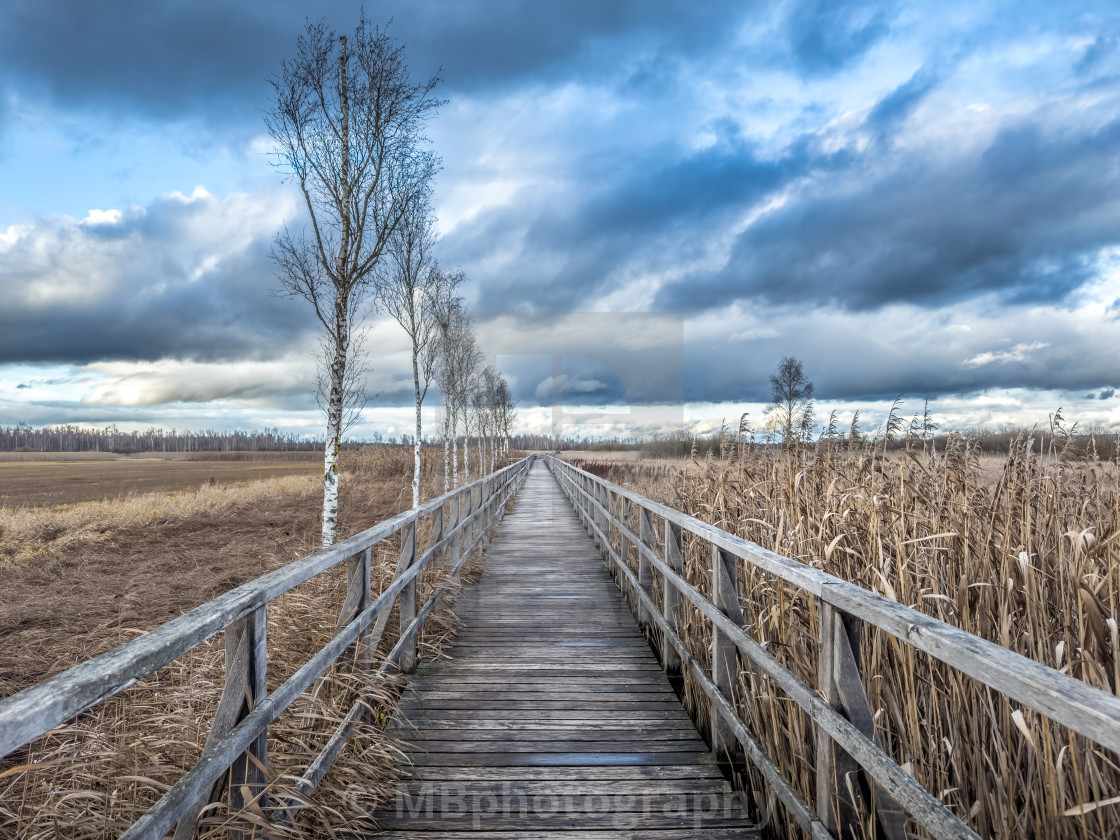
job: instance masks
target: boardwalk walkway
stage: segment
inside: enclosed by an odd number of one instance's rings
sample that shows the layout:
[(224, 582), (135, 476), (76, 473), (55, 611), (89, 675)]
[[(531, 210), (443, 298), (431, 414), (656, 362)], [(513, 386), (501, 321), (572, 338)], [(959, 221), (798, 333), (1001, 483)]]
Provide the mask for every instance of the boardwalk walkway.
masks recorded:
[(724, 838), (757, 836), (663, 674), (590, 541), (547, 468), (538, 461), (489, 551), (484, 580), (466, 589), (458, 605), (464, 626), (447, 662), (422, 664), (401, 707), (410, 722), (411, 764), (397, 800), (379, 818), (392, 838), (447, 838), (481, 834), (496, 840), (543, 838), (558, 835), (575, 840)]

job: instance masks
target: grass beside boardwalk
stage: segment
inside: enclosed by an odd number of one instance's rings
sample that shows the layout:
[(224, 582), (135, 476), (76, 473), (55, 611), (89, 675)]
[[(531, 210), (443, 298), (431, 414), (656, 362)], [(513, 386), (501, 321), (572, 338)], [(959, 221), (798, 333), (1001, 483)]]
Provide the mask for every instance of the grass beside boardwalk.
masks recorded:
[[(318, 549), (321, 488), (315, 477), (294, 476), (228, 485), (214, 484), (174, 493), (150, 493), (53, 509), (0, 508), (0, 696), (5, 696), (139, 635), (227, 590)], [(224, 646), (221, 634), (155, 674), (0, 763), (0, 836), (7, 838), (115, 838), (199, 758), (224, 681)], [(339, 830), (373, 831), (369, 814), (391, 790), (395, 744), (375, 725), (361, 726), (294, 827), (272, 829), (272, 836), (326, 837)], [(272, 782), (277, 791), (289, 790), (361, 690), (391, 708), (393, 695), (383, 687), (372, 691), (345, 667), (334, 669), (269, 729)], [(345, 567), (310, 580), (268, 606), (269, 688), (275, 688), (333, 636), (345, 588)], [(411, 460), (399, 452), (370, 450), (344, 453), (339, 538), (355, 533), (411, 506)], [(456, 624), (450, 609), (441, 603), (420, 637), (421, 655), (435, 655)], [(392, 578), (399, 548), (395, 543), (374, 549), (372, 591), (381, 591)], [(442, 492), (442, 475), (436, 472), (439, 452), (424, 467), (425, 498)], [(218, 807), (204, 822), (204, 836), (225, 836), (226, 810)], [(441, 579), (433, 568), (423, 575), (417, 596), (422, 604)], [(396, 617), (391, 619), (382, 653), (396, 640)]]
[[(747, 447), (687, 462), (596, 460), (594, 454), (575, 461), (590, 471), (772, 550), (852, 582), (1011, 649), (1113, 694), (1120, 690), (1120, 485), (1116, 463), (1039, 457), (1037, 442), (1023, 438), (998, 462), (960, 439), (936, 455), (922, 452), (921, 441), (904, 453), (836, 443), (794, 453)], [(1120, 758), (889, 637), (864, 627), (862, 639), (865, 684), (881, 742), (893, 758), (985, 838), (1049, 840), (1120, 837)], [(808, 685), (816, 685), (818, 619), (814, 598), (740, 561), (740, 595), (752, 635)], [(815, 801), (812, 722), (768, 679), (741, 673), (739, 710), (806, 801)], [(685, 539), (686, 572), (691, 584), (710, 592), (710, 557), (701, 545)], [(708, 623), (686, 604), (685, 634), (694, 656), (708, 661)], [(778, 804), (764, 795), (757, 801), (773, 810), (775, 836), (798, 837)], [(707, 705), (698, 689), (686, 683), (687, 697), (696, 709)], [(766, 791), (762, 778), (751, 778), (746, 790)]]

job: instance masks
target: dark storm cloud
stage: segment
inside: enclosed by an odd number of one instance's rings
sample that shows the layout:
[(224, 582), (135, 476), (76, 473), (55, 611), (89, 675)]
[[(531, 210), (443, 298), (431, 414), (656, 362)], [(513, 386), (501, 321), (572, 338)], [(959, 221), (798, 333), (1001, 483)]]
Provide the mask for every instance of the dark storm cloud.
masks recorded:
[[(1004, 388), (1051, 389), (1083, 393), (1115, 378), (1115, 349), (1100, 333), (1082, 334), (1076, 323), (1058, 323), (1051, 326), (1030, 322), (1019, 313), (1009, 313), (1006, 320), (995, 319), (985, 327), (996, 335), (1005, 330), (1044, 339), (1020, 346), (1008, 341), (995, 341), (996, 352), (975, 354), (975, 364), (962, 363), (962, 347), (990, 346), (982, 336), (974, 336), (967, 342), (958, 342), (944, 332), (942, 323), (930, 322), (928, 333), (916, 334), (884, 314), (860, 316), (847, 324), (821, 323), (812, 319), (770, 312), (768, 320), (783, 327), (775, 337), (744, 344), (730, 343), (722, 336), (693, 336), (688, 343), (685, 366), (686, 400), (701, 402), (769, 402), (769, 377), (783, 356), (793, 355), (803, 361), (806, 375), (815, 382), (818, 400), (840, 401), (858, 409), (860, 402), (890, 400), (900, 393), (913, 397), (936, 397)], [(895, 318), (906, 319), (913, 314), (892, 313)]]
[[(0, 12), (0, 67), (8, 87), (45, 93), (67, 108), (99, 109), (157, 119), (191, 119), (229, 129), (237, 124), (251, 132), (260, 131), (260, 109), (269, 101), (267, 78), (291, 54), (306, 19), (321, 17), (342, 32), (356, 24), (360, 3), (342, 0), (309, 5), (288, 0), (252, 3), (199, 0), (189, 3), (153, 3), (142, 0), (106, 0), (78, 3), (12, 0)], [(706, 0), (684, 4), (630, 0), (539, 3), (522, 0), (439, 0), (425, 3), (393, 2), (366, 5), (372, 23), (383, 25), (392, 17), (391, 34), (407, 43), (407, 58), (414, 75), (427, 76), (442, 66), (448, 90), (474, 90), (551, 77), (617, 72), (621, 41), (650, 48), (649, 63), (635, 68), (636, 74), (648, 73), (669, 40), (676, 55), (699, 52), (728, 37), (728, 30), (710, 25), (714, 19), (726, 19), (740, 7), (730, 0)]]
[(1085, 51), (1077, 66), (1078, 71), (1085, 74), (1091, 74), (1106, 69), (1111, 64), (1115, 64), (1117, 59), (1120, 55), (1120, 37), (1113, 33), (1101, 33)]
[[(467, 264), (484, 258), (495, 242), (518, 243), (519, 263), (534, 273), (539, 263), (558, 265), (546, 282), (531, 282), (523, 273), (501, 273), (486, 277), (481, 289), (481, 306), (495, 309), (518, 301), (545, 310), (569, 309), (573, 300), (583, 300), (608, 288), (612, 267), (644, 259), (667, 234), (696, 230), (695, 250), (679, 250), (673, 257), (682, 262), (696, 258), (708, 232), (729, 212), (743, 210), (805, 169), (806, 163), (801, 157), (767, 162), (756, 157), (748, 145), (738, 137), (728, 137), (714, 147), (675, 162), (652, 158), (631, 160), (623, 176), (605, 185), (589, 186), (585, 201), (557, 202), (547, 195), (526, 196), (516, 205), (490, 210), (456, 229), (446, 242), (449, 259)], [(825, 155), (818, 160), (820, 166), (833, 165)]]
[(914, 73), (912, 77), (878, 102), (872, 109), (865, 124), (880, 137), (887, 136), (900, 126), (928, 96), (936, 87), (939, 81), (938, 74), (930, 67), (923, 65)]
[(795, 64), (806, 76), (833, 73), (866, 54), (871, 48), (889, 33), (893, 5), (873, 2), (838, 2), (834, 0), (802, 0), (793, 4), (786, 22), (789, 45)]
[(24, 94), (44, 92), (63, 107), (159, 118), (195, 118), (223, 124), (240, 122), (247, 110), (257, 122), (260, 116), (251, 109), (264, 90), (266, 70), (273, 68), (282, 41), (292, 41), (291, 28), (264, 5), (209, 2), (187, 3), (151, 3), (140, 0), (105, 0), (77, 3), (39, 2), (35, 0), (13, 0), (0, 15), (0, 63), (7, 86), (23, 88)]
[(208, 196), (164, 198), (143, 209), (132, 209), (116, 222), (80, 222), (64, 217), (40, 220), (21, 229), (10, 244), (0, 243), (0, 286), (5, 289), (5, 305), (0, 310), (0, 362), (50, 362), (78, 364), (109, 360), (152, 360), (170, 358), (216, 361), (275, 357), (301, 339), (311, 326), (306, 309), (270, 294), (275, 285), (268, 253), (271, 236), (279, 223), (244, 195), (223, 200)]
[(832, 180), (825, 179), (763, 217), (738, 238), (724, 269), (714, 276), (696, 276), (665, 289), (658, 302), (667, 309), (696, 310), (747, 298), (775, 303), (801, 302), (863, 310), (903, 301), (934, 307), (995, 291), (1009, 302), (1059, 302), (1096, 274), (1092, 260), (1098, 249), (1120, 243), (1120, 172), (1114, 164), (1120, 144), (1120, 119), (1098, 128), (1048, 127), (1029, 119), (1003, 128), (980, 155), (964, 154), (936, 164), (908, 154), (896, 157), (883, 172), (879, 161), (858, 157)]

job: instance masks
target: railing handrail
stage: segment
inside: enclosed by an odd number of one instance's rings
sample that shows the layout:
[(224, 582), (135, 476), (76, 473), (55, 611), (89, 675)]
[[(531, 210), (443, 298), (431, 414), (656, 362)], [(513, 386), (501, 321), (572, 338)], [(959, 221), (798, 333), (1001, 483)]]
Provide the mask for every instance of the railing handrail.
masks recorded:
[[(358, 534), (233, 589), (127, 643), (0, 700), (0, 759), (134, 684), (223, 631), (236, 627), (252, 631), (264, 646), (264, 606), (299, 585), (346, 560), (351, 561), (350, 584), (340, 620), (342, 631), (269, 698), (263, 698), (263, 661), (258, 682), (261, 695), (253, 707), (236, 714), (213, 744), (209, 741), (198, 764), (123, 836), (161, 836), (189, 806), (194, 796), (224, 772), (230, 762), (220, 766), (219, 750), (235, 757), (316, 678), (320, 675), (379, 618), (378, 638), (396, 598), (411, 592), (411, 615), (402, 607), (400, 642), (389, 658), (402, 660), (401, 670), (410, 670), (402, 662), (415, 655), (415, 638), (420, 626), (447, 588), (438, 589), (417, 614), (414, 584), (432, 557), (450, 550), (455, 575), (482, 542), (535, 459), (534, 454), (372, 526)], [(377, 598), (370, 598), (370, 548), (401, 531), (404, 550), (392, 581)], [(418, 521), (434, 514), (431, 543), (421, 555), (416, 544)], [(227, 669), (235, 658), (227, 643)], [(453, 521), (445, 534), (443, 524), (449, 513)], [(161, 815), (158, 825), (148, 819), (154, 812)], [(231, 685), (227, 674), (226, 694), (232, 694)]]
[[(713, 636), (723, 635), (747, 659), (775, 681), (900, 804), (937, 837), (977, 836), (881, 749), (867, 731), (861, 732), (833, 704), (787, 669), (729, 616), (726, 605), (716, 605), (692, 586), (652, 548), (652, 524), (640, 519), (644, 534), (636, 534), (611, 511), (610, 497), (638, 505), (640, 518), (654, 515), (712, 545), (714, 550), (739, 558), (819, 598), (823, 609), (870, 624), (1006, 696), (1033, 709), (1114, 752), (1120, 752), (1120, 698), (972, 634), (844, 580), (785, 557), (606, 480), (551, 455), (545, 459), (597, 542), (617, 565), (651, 620), (667, 634), (683, 659), (691, 656), (650, 597), (650, 578), (642, 579), (643, 566), (657, 568), (666, 584), (689, 601), (713, 624)], [(814, 834), (821, 825), (791, 786), (773, 777), (777, 765), (758, 766), (807, 833)], [(609, 543), (611, 526), (637, 553), (640, 569), (637, 577)], [(729, 702), (721, 705), (709, 690), (714, 684), (691, 660), (692, 669), (713, 702), (713, 718), (734, 712)], [(756, 764), (769, 762), (756, 741), (742, 746)], [(740, 741), (750, 736), (738, 718), (726, 721)], [(821, 648), (832, 647), (831, 637)]]

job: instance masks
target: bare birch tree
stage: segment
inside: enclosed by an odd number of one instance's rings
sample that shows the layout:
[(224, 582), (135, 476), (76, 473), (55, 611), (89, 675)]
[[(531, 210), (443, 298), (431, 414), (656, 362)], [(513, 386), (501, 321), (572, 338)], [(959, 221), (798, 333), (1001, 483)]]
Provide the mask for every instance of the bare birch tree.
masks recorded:
[[(465, 369), (473, 365), (472, 360), (476, 352), (470, 315), (464, 306), (462, 298), (454, 293), (444, 297), (445, 307), (441, 309), (435, 373), (435, 381), (443, 396), (444, 406), (443, 431), (444, 465), (444, 492), (449, 491), (454, 486), (458, 486), (458, 461), (457, 442), (458, 420), (458, 401)], [(456, 286), (464, 279), (459, 275)]]
[(781, 433), (784, 445), (793, 445), (799, 438), (800, 426), (803, 424), (811, 426), (814, 388), (814, 383), (805, 375), (801, 361), (793, 357), (785, 356), (781, 361), (775, 373), (770, 377), (771, 391), (771, 403), (766, 407), (772, 429)]
[(408, 211), (389, 242), (388, 252), (390, 257), (379, 277), (379, 298), (384, 308), (404, 330), (410, 340), (415, 412), (414, 465), (412, 487), (413, 507), (418, 507), (420, 499), (422, 409), (439, 355), (440, 328), (462, 275), (442, 271), (435, 260), (433, 250), (436, 243), (435, 221), (428, 204), (415, 205)]
[(374, 273), (391, 236), (406, 213), (425, 198), (439, 163), (424, 134), (425, 124), (442, 103), (432, 96), (439, 76), (414, 83), (404, 62), (404, 48), (379, 27), (371, 27), (364, 15), (351, 36), (339, 36), (321, 22), (309, 24), (297, 42), (297, 57), (283, 63), (280, 75), (273, 77), (274, 103), (264, 120), (277, 149), (278, 164), (300, 188), (310, 228), (294, 234), (286, 228), (277, 235), (272, 252), (283, 294), (308, 301), (322, 328), (326, 346), (327, 392), (321, 541), (324, 547), (334, 543), (338, 508), (338, 456), (347, 402), (347, 372), (353, 362), (352, 333), (371, 307)]
[(508, 452), (508, 439), (516, 414), (516, 403), (502, 374), (491, 364), (481, 369), (475, 379), (469, 403), (477, 437), (477, 447), (480, 464), (480, 475), (486, 472), (492, 472), (498, 468), (500, 459)]

